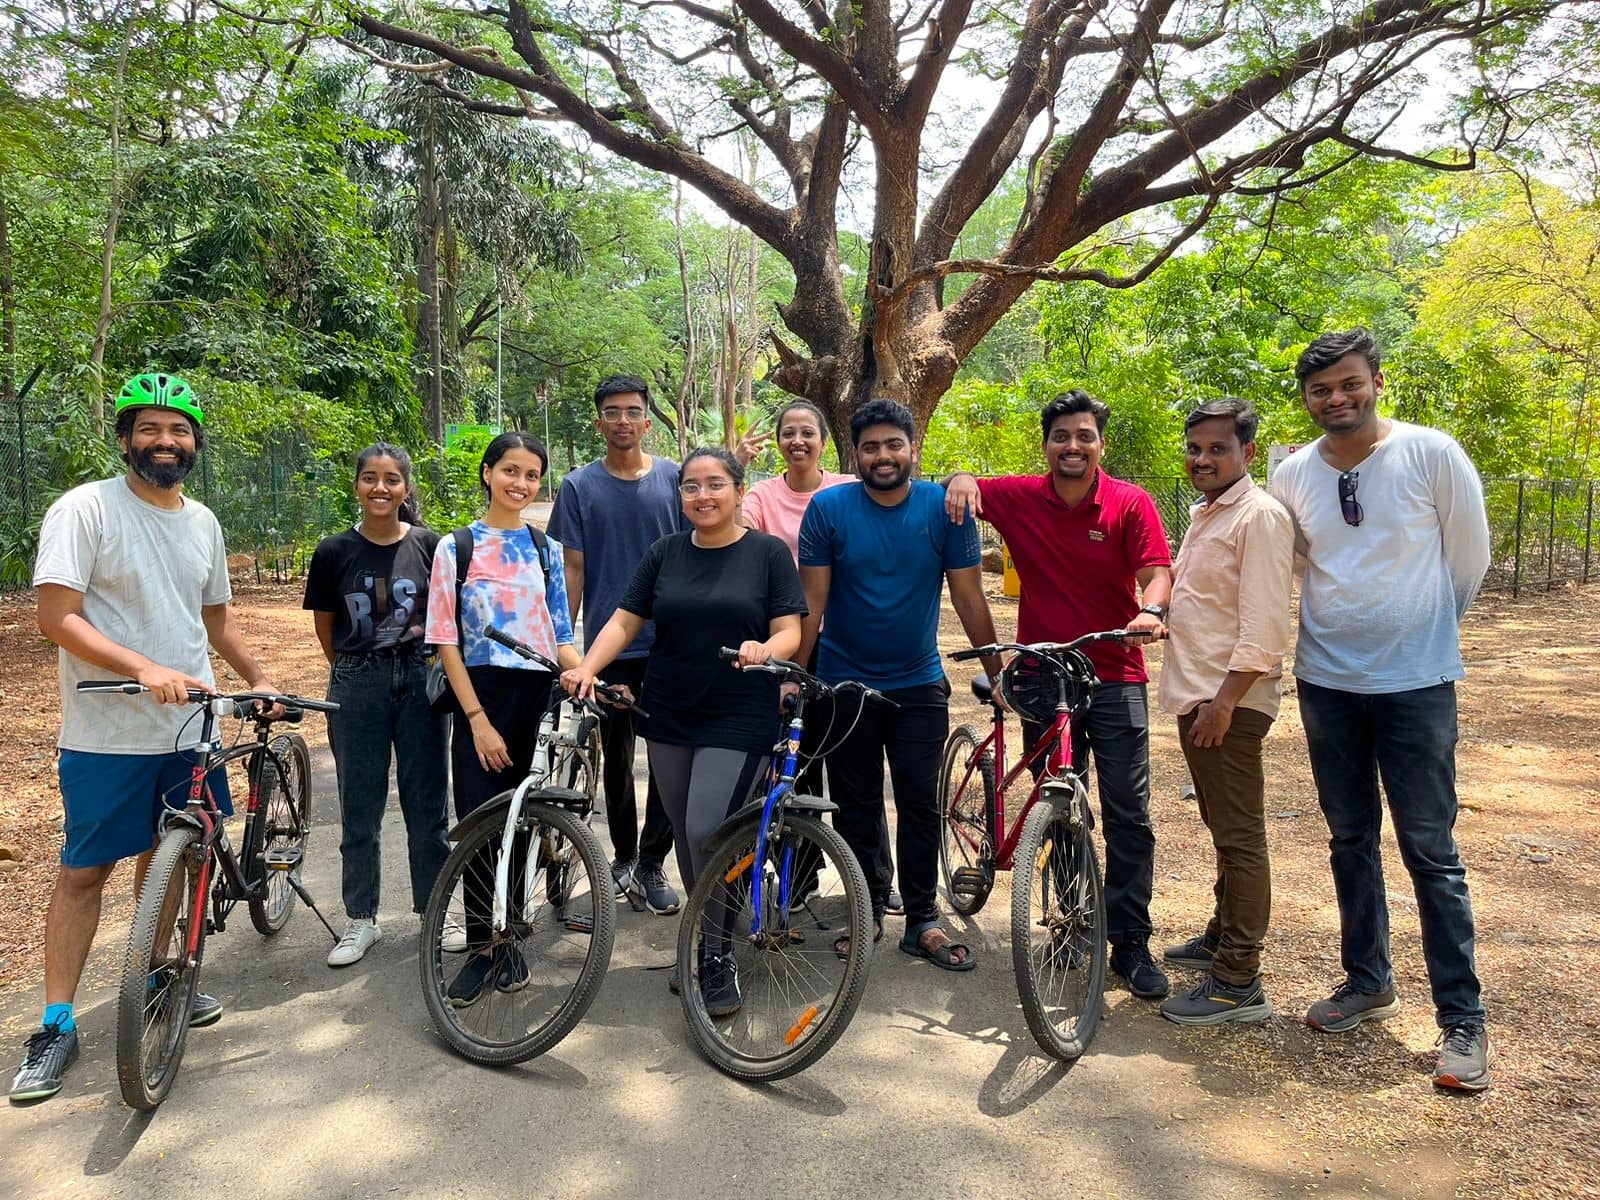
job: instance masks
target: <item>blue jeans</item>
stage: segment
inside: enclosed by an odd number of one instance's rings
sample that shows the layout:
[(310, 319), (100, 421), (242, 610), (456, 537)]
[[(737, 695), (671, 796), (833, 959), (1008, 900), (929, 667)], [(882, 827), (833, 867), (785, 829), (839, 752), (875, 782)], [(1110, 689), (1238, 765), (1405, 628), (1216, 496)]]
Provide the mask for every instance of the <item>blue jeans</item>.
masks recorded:
[(1389, 924), (1380, 847), (1382, 812), (1378, 783), (1381, 777), (1402, 859), (1411, 876), (1419, 911), (1423, 950), (1439, 1027), (1485, 1018), (1474, 960), (1475, 931), (1466, 875), (1453, 834), (1457, 811), (1454, 752), (1457, 739), (1457, 703), (1453, 682), (1394, 694), (1364, 695), (1298, 683), (1299, 703), (1320, 803), (1330, 832), (1330, 860), (1341, 920), (1341, 958), (1348, 982), (1363, 992), (1378, 993), (1393, 985)]
[(391, 751), (395, 762), (400, 803), (407, 830), (413, 911), (422, 912), (448, 853), (446, 808), (445, 719), (433, 713), (426, 698), (424, 661), (421, 653), (385, 651), (366, 655), (338, 654), (332, 667), (328, 696), (342, 707), (328, 717), (330, 743), (335, 759), (342, 816), (342, 896), (347, 917), (366, 920), (377, 916), (380, 884), (380, 824), (387, 804)]

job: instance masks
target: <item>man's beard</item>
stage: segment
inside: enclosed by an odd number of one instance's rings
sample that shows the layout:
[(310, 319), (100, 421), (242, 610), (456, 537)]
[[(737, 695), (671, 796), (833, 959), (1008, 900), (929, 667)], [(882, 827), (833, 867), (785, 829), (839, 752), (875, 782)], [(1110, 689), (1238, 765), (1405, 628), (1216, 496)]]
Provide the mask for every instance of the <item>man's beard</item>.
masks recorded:
[(176, 455), (176, 461), (170, 463), (154, 461), (155, 448), (140, 451), (130, 450), (128, 456), (129, 463), (137, 475), (151, 485), (163, 490), (170, 489), (181, 483), (194, 468), (197, 454), (179, 447), (164, 448)]
[(861, 476), (862, 481), (866, 486), (875, 490), (892, 491), (903, 485), (910, 476), (910, 466), (902, 468), (897, 467), (895, 477), (890, 482), (882, 482), (877, 475), (876, 469), (864, 472)]

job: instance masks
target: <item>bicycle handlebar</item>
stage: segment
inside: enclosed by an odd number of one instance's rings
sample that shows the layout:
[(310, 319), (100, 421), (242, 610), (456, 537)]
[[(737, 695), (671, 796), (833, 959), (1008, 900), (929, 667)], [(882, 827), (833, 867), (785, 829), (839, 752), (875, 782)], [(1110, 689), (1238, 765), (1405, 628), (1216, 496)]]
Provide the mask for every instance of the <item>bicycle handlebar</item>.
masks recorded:
[(720, 647), (718, 653), (719, 659), (734, 663), (740, 671), (759, 671), (777, 675), (782, 681), (795, 683), (814, 695), (832, 694), (842, 690), (859, 690), (865, 698), (883, 703), (895, 708), (899, 707), (897, 703), (880, 692), (854, 680), (847, 680), (835, 685), (828, 685), (807, 671), (797, 663), (776, 658), (769, 659), (766, 663), (737, 666), (740, 651), (727, 647)]
[[(540, 665), (558, 678), (563, 672), (559, 665), (521, 641), (511, 637), (492, 624), (485, 628), (485, 636), (523, 657)], [(649, 714), (617, 687), (596, 679), (593, 688), (606, 702), (614, 707), (631, 710), (639, 716), (648, 719)], [(605, 716), (604, 712), (591, 701), (585, 699), (582, 703), (598, 716)]]
[(949, 657), (954, 661), (965, 661), (1008, 652), (1047, 654), (1059, 654), (1078, 649), (1085, 645), (1098, 642), (1121, 642), (1154, 640), (1151, 633), (1118, 629), (1091, 633), (1065, 643), (1052, 643), (1044, 642), (1031, 644), (1009, 643), (997, 643), (951, 653)]
[[(191, 688), (185, 690), (189, 704), (211, 704), (219, 701), (232, 706), (230, 712), (219, 712), (215, 715), (243, 717), (252, 715), (258, 719), (278, 719), (263, 717), (264, 709), (280, 705), (287, 713), (299, 710), (308, 710), (326, 713), (339, 711), (339, 703), (292, 695), (260, 692), (246, 692), (231, 694), (213, 693)], [(76, 690), (83, 693), (105, 693), (135, 695), (150, 691), (145, 685), (131, 680), (86, 680), (78, 683)], [(249, 707), (258, 702), (264, 707), (261, 711)]]

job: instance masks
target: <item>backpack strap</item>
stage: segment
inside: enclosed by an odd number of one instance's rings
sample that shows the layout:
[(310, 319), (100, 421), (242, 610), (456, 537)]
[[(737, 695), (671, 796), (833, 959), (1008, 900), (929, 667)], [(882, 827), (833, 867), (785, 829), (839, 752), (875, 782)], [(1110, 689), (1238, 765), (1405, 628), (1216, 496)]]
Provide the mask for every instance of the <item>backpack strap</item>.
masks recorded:
[(549, 540), (545, 532), (539, 529), (530, 523), (526, 527), (535, 546), (542, 570), (548, 583), (550, 572), (550, 561)]
[(462, 527), (454, 530), (452, 535), (456, 553), (455, 613), (458, 630), (458, 648), (464, 648), (464, 624), (461, 610), (463, 589), (474, 550), (474, 541), (470, 527)]

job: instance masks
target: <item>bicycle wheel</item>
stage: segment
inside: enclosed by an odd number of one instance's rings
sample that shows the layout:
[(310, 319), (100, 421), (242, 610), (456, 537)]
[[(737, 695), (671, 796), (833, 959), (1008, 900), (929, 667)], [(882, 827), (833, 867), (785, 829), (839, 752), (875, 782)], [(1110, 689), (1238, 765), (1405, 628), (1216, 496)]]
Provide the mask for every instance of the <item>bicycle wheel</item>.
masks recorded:
[(248, 908), (253, 925), (262, 935), (271, 936), (287, 925), (297, 899), (289, 877), (298, 876), (308, 844), (310, 828), (310, 760), (308, 746), (299, 734), (287, 733), (274, 738), (269, 745), (277, 757), (263, 755), (257, 813), (250, 826), (243, 860), (248, 881), (262, 880), (261, 889), (248, 899)]
[(971, 725), (957, 727), (947, 740), (939, 780), (939, 798), (941, 815), (940, 864), (948, 902), (957, 913), (971, 917), (983, 908), (995, 883), (995, 765), (992, 751), (986, 749), (969, 774), (967, 768), (978, 752), (979, 740)]
[[(577, 816), (563, 809), (527, 802), (514, 840), (508, 877), (506, 929), (491, 929), (496, 872), (504, 826), (503, 820), (486, 820), (458, 843), (444, 864), (422, 919), (419, 954), (423, 994), (436, 1030), (456, 1052), (477, 1063), (498, 1066), (522, 1062), (550, 1050), (576, 1025), (597, 995), (609, 963), (614, 934), (615, 896), (609, 865), (595, 836)], [(466, 953), (447, 953), (442, 946), (450, 922), (467, 930)]]
[[(759, 932), (751, 932), (756, 925), (752, 883), (757, 820), (742, 828), (711, 857), (690, 895), (680, 926), (677, 954), (683, 1010), (696, 1045), (718, 1069), (737, 1078), (754, 1081), (778, 1080), (803, 1069), (825, 1054), (847, 1028), (865, 987), (871, 946), (871, 908), (863, 872), (840, 834), (811, 816), (788, 811), (763, 856)], [(783, 880), (804, 881), (815, 870), (818, 887), (795, 912), (789, 913)], [(848, 956), (839, 959), (833, 947), (839, 937), (850, 937)], [(736, 1008), (727, 1009), (729, 979), (736, 980)]]
[(586, 797), (587, 809), (593, 809), (601, 782), (598, 766), (602, 750), (598, 721), (590, 724), (587, 738), (581, 747), (564, 747), (558, 759), (562, 768), (555, 773), (560, 776), (555, 781), (558, 785), (578, 792)]
[[(123, 1101), (137, 1110), (152, 1110), (166, 1097), (181, 1062), (196, 991), (206, 931), (205, 898), (200, 889), (205, 852), (200, 848), (200, 832), (189, 825), (173, 825), (162, 838), (148, 871), (136, 906), (120, 987), (118, 1009), (117, 1070)], [(198, 919), (196, 947), (192, 957), (187, 952), (190, 934)]]
[(1101, 1016), (1106, 970), (1106, 922), (1101, 875), (1088, 818), (1087, 797), (1081, 783), (1048, 785), (1025, 819), (1013, 865), (1011, 931), (1013, 962), (1024, 1016), (1035, 1039), (1047, 1054), (1066, 1061), (1085, 1053)]

